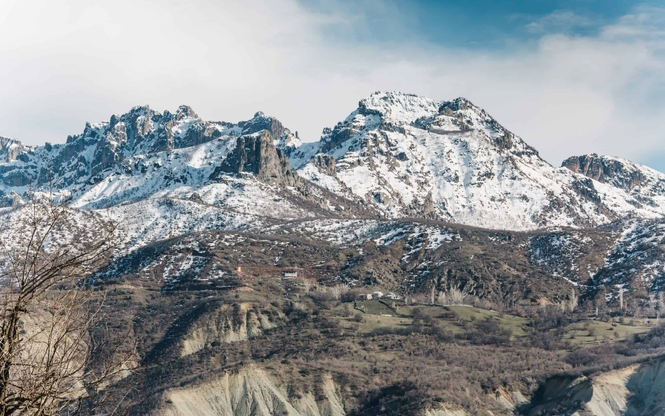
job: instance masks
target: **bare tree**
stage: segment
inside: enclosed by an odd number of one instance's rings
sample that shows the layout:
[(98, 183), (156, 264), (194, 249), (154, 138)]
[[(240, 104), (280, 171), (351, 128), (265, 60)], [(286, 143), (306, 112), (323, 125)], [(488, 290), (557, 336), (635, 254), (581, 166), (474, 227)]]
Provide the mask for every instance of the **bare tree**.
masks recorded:
[(438, 298), (438, 302), (442, 305), (448, 306), (455, 305), (463, 305), (467, 299), (468, 294), (462, 290), (458, 288), (453, 287), (445, 292), (439, 292)]
[(135, 367), (133, 363), (133, 348), (122, 343), (108, 343), (102, 324), (101, 309), (104, 297), (90, 289), (89, 280), (99, 268), (107, 263), (116, 248), (116, 226), (112, 222), (102, 220), (89, 213), (78, 212), (56, 204), (35, 202), (8, 214), (0, 229), (0, 366), (0, 415), (36, 415), (91, 414), (103, 407), (105, 414), (113, 414), (119, 409), (116, 389)]
[(348, 286), (342, 284), (338, 284), (329, 288), (332, 298), (336, 300), (340, 300), (342, 296), (342, 295), (346, 294), (349, 290)]
[(305, 294), (308, 294), (312, 288), (312, 283), (309, 279), (306, 278), (304, 279), (302, 284), (303, 288)]
[(342, 284), (337, 285), (328, 287), (326, 286), (318, 286), (314, 292), (310, 295), (319, 299), (340, 300), (343, 295), (349, 292), (349, 287)]
[(571, 290), (571, 295), (569, 300), (568, 311), (573, 312), (577, 307), (579, 303), (579, 301), (577, 293), (574, 287), (572, 287)]
[(624, 294), (624, 290), (623, 288), (619, 288), (619, 306), (621, 311), (625, 310), (624, 309), (624, 297), (623, 292)]

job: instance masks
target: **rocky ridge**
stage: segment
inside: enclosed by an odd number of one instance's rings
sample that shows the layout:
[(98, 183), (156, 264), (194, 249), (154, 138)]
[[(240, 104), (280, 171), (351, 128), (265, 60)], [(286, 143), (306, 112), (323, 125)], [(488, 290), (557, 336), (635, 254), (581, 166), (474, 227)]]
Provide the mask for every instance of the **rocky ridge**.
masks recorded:
[(174, 113), (159, 113), (146, 106), (133, 108), (130, 112), (96, 124), (87, 124), (82, 134), (68, 137), (66, 144), (27, 147), (14, 140), (2, 139), (0, 154), (6, 159), (0, 166), (0, 195), (6, 205), (48, 188), (77, 207), (98, 209), (114, 206), (206, 188), (233, 178), (256, 178), (261, 184), (272, 183), (282, 192), (297, 184), (312, 183), (329, 192), (322, 200), (318, 190), (319, 207), (326, 212), (336, 196), (367, 213), (393, 218), (427, 218), (493, 229), (527, 230), (561, 226), (589, 228), (628, 218), (661, 219), (665, 211), (665, 175), (621, 159), (593, 155), (568, 158), (559, 169), (541, 159), (538, 152), (480, 108), (463, 98), (442, 102), (412, 95), (392, 92), (378, 92), (360, 101), (356, 110), (332, 129), (325, 129), (320, 142), (304, 143), (277, 120), (258, 111), (251, 120), (235, 123), (203, 121), (189, 106), (182, 106)]

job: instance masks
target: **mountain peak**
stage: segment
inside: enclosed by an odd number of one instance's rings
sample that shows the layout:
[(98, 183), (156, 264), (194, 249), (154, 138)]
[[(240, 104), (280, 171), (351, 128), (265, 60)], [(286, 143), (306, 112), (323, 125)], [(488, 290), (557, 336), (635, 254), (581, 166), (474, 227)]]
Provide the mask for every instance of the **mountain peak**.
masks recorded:
[(268, 116), (260, 110), (254, 114), (252, 119), (238, 123), (238, 126), (242, 128), (242, 135), (251, 135), (266, 130), (271, 134), (274, 139), (276, 145), (281, 148), (287, 145), (287, 141), (289, 147), (297, 147), (300, 142), (295, 143), (295, 137), (279, 120), (272, 116)]
[(349, 117), (359, 114), (366, 116), (377, 115), (381, 117), (382, 121), (398, 125), (410, 124), (420, 119), (432, 119), (440, 115), (464, 117), (470, 121), (484, 123), (489, 122), (498, 125), (485, 110), (475, 105), (469, 100), (463, 97), (459, 97), (449, 101), (438, 102), (426, 97), (393, 91), (378, 91), (373, 93), (368, 97), (360, 100), (357, 111)]
[(461, 111), (469, 109), (484, 111), (479, 107), (475, 105), (469, 100), (463, 97), (458, 97), (453, 100), (444, 102), (441, 104), (440, 111), (446, 108), (450, 108), (453, 111)]
[(19, 154), (27, 150), (29, 148), (18, 140), (1, 136), (0, 137), (0, 162), (11, 162), (16, 159)]
[(198, 115), (196, 114), (190, 106), (186, 105), (180, 105), (176, 114), (176, 120), (180, 120), (184, 118), (190, 118), (199, 119)]
[(358, 113), (366, 116), (371, 115), (379, 115), (386, 121), (390, 121), (397, 124), (408, 124), (422, 117), (426, 117), (434, 115), (438, 112), (438, 106), (436, 102), (430, 99), (413, 94), (409, 94), (392, 91), (376, 91), (368, 97), (361, 100), (358, 105)]
[(604, 155), (599, 155), (595, 153), (590, 154), (570, 157), (562, 162), (562, 167), (583, 175), (602, 183), (606, 183), (618, 188), (629, 191), (639, 187), (650, 188), (654, 186), (660, 188), (665, 188), (665, 175), (651, 168), (631, 162), (625, 159)]
[(489, 122), (497, 126), (498, 124), (484, 109), (474, 104), (469, 100), (463, 97), (459, 97), (451, 101), (445, 101), (440, 104), (439, 109), (439, 114), (451, 116), (456, 115), (461, 116), (476, 123), (485, 123)]
[(130, 115), (149, 115), (152, 111), (149, 106), (150, 105), (142, 105), (140, 106), (135, 106), (131, 108), (129, 112), (125, 114), (125, 116)]

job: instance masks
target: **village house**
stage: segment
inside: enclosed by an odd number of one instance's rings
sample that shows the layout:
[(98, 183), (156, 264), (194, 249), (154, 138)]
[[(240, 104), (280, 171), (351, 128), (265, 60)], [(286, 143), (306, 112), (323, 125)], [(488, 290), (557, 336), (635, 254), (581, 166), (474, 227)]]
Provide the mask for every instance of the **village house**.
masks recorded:
[(356, 300), (371, 300), (372, 298), (372, 294), (359, 294), (356, 296)]
[(378, 291), (371, 293), (372, 300), (373, 299), (379, 299), (383, 297), (384, 296), (382, 292)]

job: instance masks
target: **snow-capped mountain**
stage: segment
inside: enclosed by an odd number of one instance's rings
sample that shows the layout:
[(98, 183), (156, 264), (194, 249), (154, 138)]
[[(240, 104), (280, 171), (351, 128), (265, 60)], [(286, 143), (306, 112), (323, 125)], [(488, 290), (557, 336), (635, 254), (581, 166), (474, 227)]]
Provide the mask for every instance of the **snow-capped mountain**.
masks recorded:
[(202, 121), (188, 106), (181, 106), (176, 113), (158, 113), (147, 107), (136, 107), (126, 114), (112, 117), (109, 122), (87, 124), (82, 134), (68, 137), (66, 144), (29, 148), (14, 140), (2, 139), (0, 151), (0, 197), (6, 206), (47, 193), (75, 208), (107, 211), (111, 217), (122, 220), (130, 246), (142, 245), (160, 239), (206, 229), (245, 229), (251, 224), (335, 215), (339, 216), (358, 215), (366, 210), (301, 178), (291, 170), (285, 151), (300, 146), (299, 139), (275, 119), (258, 112), (251, 120), (235, 123)]
[[(517, 237), (530, 265), (570, 285), (610, 285), (641, 281), (654, 291), (662, 286), (661, 239), (648, 237), (651, 232), (660, 236), (665, 208), (665, 175), (622, 159), (593, 155), (568, 158), (561, 167), (553, 167), (540, 157), (537, 151), (466, 99), (439, 102), (409, 94), (378, 92), (360, 101), (357, 109), (332, 129), (325, 129), (320, 142), (305, 143), (276, 119), (258, 112), (250, 120), (233, 123), (201, 120), (191, 108), (183, 105), (175, 113), (154, 111), (148, 107), (136, 107), (126, 114), (112, 116), (108, 122), (87, 124), (82, 134), (68, 137), (64, 144), (29, 147), (14, 139), (0, 138), (0, 200), (5, 214), (29, 198), (54, 197), (75, 209), (94, 211), (101, 218), (120, 220), (127, 253), (159, 241), (196, 232), (221, 231), (244, 232), (344, 246), (362, 247), (366, 243), (382, 247), (404, 246), (390, 274), (395, 282), (404, 277), (423, 284), (440, 269), (421, 266), (420, 258), (451, 239), (450, 223), (493, 229), (520, 231), (551, 228), (533, 237)], [(443, 220), (433, 228), (422, 224), (423, 220)], [(643, 258), (629, 272), (621, 267)], [(600, 230), (599, 226), (611, 223), (612, 227)]]
[(542, 160), (537, 151), (466, 99), (440, 102), (413, 95), (391, 92), (377, 92), (359, 102), (358, 108), (315, 143), (305, 143), (277, 120), (258, 111), (252, 119), (236, 123), (204, 121), (188, 106), (181, 106), (175, 113), (155, 111), (146, 106), (134, 108), (124, 115), (113, 115), (107, 123), (87, 124), (82, 134), (70, 136), (64, 144), (28, 147), (13, 139), (0, 139), (0, 195), (6, 207), (37, 192), (52, 192), (75, 208), (130, 210), (129, 205), (142, 203), (142, 212), (164, 213), (162, 199), (193, 202), (207, 208), (187, 211), (191, 213), (223, 208), (227, 219), (229, 213), (289, 220), (322, 215), (365, 215), (392, 218), (427, 218), (486, 228), (520, 230), (566, 226), (588, 228), (627, 218), (658, 219), (665, 213), (665, 175), (624, 160), (593, 155), (570, 158), (559, 169)]
[[(121, 165), (125, 170), (132, 169), (132, 163), (146, 155), (194, 148), (217, 139), (232, 142), (231, 138), (258, 133), (265, 130), (269, 131), (275, 143), (287, 148), (298, 144), (298, 139), (278, 121), (259, 112), (251, 120), (236, 123), (202, 121), (189, 106), (181, 106), (174, 114), (167, 111), (160, 113), (145, 106), (134, 108), (124, 115), (111, 117), (109, 121), (93, 124), (87, 122), (83, 133), (68, 137), (65, 144), (51, 145), (29, 148), (12, 139), (0, 139), (0, 156), (6, 155), (1, 178), (3, 188), (31, 186), (35, 190), (49, 183), (58, 190), (66, 189), (75, 193), (101, 181), (114, 169)], [(231, 142), (221, 156), (232, 147)]]
[[(665, 206), (657, 203), (651, 204), (639, 203), (639, 194), (614, 183), (575, 173), (573, 169), (555, 168), (541, 158), (536, 150), (502, 126), (485, 111), (463, 98), (440, 103), (419, 96), (390, 92), (378, 92), (360, 101), (358, 108), (332, 129), (326, 130), (316, 150), (306, 149), (305, 153), (314, 154), (304, 162), (300, 156), (290, 161), (300, 175), (336, 193), (378, 208), (391, 217), (427, 217), (481, 227), (519, 230), (556, 226), (588, 227), (607, 223), (632, 215), (649, 218), (661, 217), (665, 212)], [(644, 175), (656, 182), (665, 176), (644, 168)], [(659, 198), (665, 196), (663, 190), (654, 189)]]

